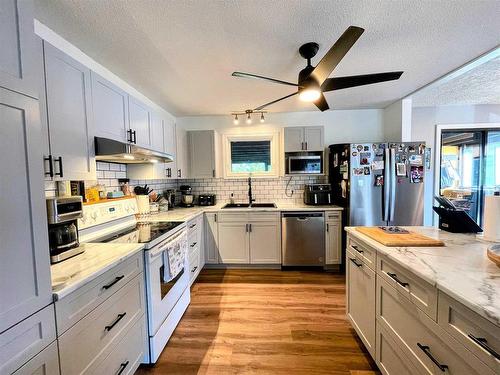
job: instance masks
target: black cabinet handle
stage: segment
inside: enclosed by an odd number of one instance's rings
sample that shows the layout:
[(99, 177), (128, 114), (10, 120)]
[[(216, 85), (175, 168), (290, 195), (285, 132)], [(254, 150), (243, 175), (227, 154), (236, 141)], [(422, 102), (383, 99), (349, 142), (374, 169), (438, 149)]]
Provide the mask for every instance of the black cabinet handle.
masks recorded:
[(351, 247), (359, 253), (362, 253), (360, 254), (364, 253), (364, 251), (360, 249), (359, 249), (357, 245), (351, 245)]
[(387, 275), (397, 282), (399, 284), (404, 287), (410, 286), (409, 285), (409, 283), (401, 281), (397, 276), (395, 273), (391, 273), (387, 272)]
[(197, 224), (193, 224), (189, 226), (189, 229), (191, 229), (195, 227), (196, 225)]
[(127, 131), (127, 141), (130, 143), (132, 143), (133, 138), (132, 137), (132, 131), (133, 130), (129, 129)]
[(308, 144), (309, 143), (305, 142), (305, 150), (309, 149), (308, 148)]
[(120, 366), (119, 370), (116, 375), (121, 375), (125, 369), (129, 364), (129, 361), (125, 361), (127, 362), (122, 363)]
[(106, 290), (110, 288), (114, 285), (119, 281), (125, 277), (124, 275), (120, 275), (122, 276), (115, 277), (115, 278), (112, 282), (108, 284), (103, 286), (103, 287), (101, 288)]
[(326, 231), (329, 232), (329, 225), (327, 222), (326, 227)]
[(132, 131), (133, 139), (133, 143), (135, 144), (137, 143), (136, 138), (136, 131), (134, 130)]
[(63, 165), (62, 156), (58, 156), (60, 157), (53, 159), (56, 160), (54, 161), (59, 163), (59, 172), (55, 172), (54, 175), (57, 175), (61, 177), (62, 179), (63, 175)]
[(112, 324), (105, 326), (105, 330), (109, 332), (115, 325), (119, 323), (119, 322), (126, 314), (127, 313), (118, 314), (118, 315), (116, 319)]
[(430, 358), (433, 363), (443, 372), (445, 372), (448, 367), (447, 365), (440, 364), (433, 356), (430, 352), (430, 347), (428, 346), (423, 345), (419, 343), (417, 343), (417, 346), (425, 353), (428, 358)]
[(191, 271), (191, 273), (195, 272), (196, 271), (198, 267), (196, 265)]
[(198, 243), (196, 242), (195, 242), (190, 245), (192, 247), (193, 247)]
[[(48, 161), (49, 165), (49, 172), (45, 172), (45, 176), (54, 177), (53, 162), (52, 155), (47, 156), (49, 157), (44, 157), (44, 162)], [(45, 165), (44, 168), (45, 170)]]
[(172, 177), (171, 168), (167, 168), (166, 172), (167, 170), (167, 176), (168, 178)]
[(362, 263), (358, 263), (354, 258), (349, 258), (351, 262), (355, 264), (357, 267), (361, 267), (362, 265)]
[(177, 177), (179, 177), (179, 179), (182, 175), (181, 169), (178, 169), (177, 173)]
[(468, 337), (472, 340), (483, 349), (493, 356), (495, 359), (500, 360), (500, 354), (499, 354), (492, 348), (488, 345), (487, 340), (487, 339), (480, 337), (476, 337), (476, 336), (472, 334), (468, 334)]

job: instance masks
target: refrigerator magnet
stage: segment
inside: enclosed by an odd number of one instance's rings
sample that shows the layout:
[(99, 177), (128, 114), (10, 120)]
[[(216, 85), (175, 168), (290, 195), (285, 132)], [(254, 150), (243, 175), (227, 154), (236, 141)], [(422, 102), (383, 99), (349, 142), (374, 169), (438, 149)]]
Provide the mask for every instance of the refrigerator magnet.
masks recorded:
[(353, 157), (355, 157), (359, 154), (355, 151), (353, 151), (352, 154)]
[(357, 147), (357, 151), (361, 152), (362, 150), (363, 152), (363, 145), (358, 145)]
[(365, 166), (363, 169), (363, 174), (365, 175), (369, 175), (371, 174), (370, 169), (368, 166)]
[(364, 151), (369, 151), (369, 149), (370, 151), (369, 146), (364, 146)]
[(411, 166), (410, 169), (410, 182), (413, 183), (422, 183), (424, 174), (423, 166)]
[(415, 166), (419, 166), (423, 165), (423, 160), (422, 155), (419, 154), (409, 155), (409, 161), (410, 165)]
[(409, 145), (408, 148), (408, 152), (412, 153), (415, 152), (415, 146), (411, 145)]
[(407, 173), (406, 170), (406, 164), (404, 163), (396, 163), (396, 172), (397, 176), (405, 176), (405, 178)]
[(353, 174), (357, 176), (363, 175), (364, 173), (364, 168), (354, 168), (353, 170)]
[(374, 160), (372, 163), (372, 170), (383, 170), (384, 168), (384, 161), (382, 160)]
[(371, 152), (360, 152), (360, 165), (369, 165), (369, 160), (371, 157)]
[(374, 186), (383, 186), (384, 178), (384, 176), (382, 175), (376, 175), (375, 177)]

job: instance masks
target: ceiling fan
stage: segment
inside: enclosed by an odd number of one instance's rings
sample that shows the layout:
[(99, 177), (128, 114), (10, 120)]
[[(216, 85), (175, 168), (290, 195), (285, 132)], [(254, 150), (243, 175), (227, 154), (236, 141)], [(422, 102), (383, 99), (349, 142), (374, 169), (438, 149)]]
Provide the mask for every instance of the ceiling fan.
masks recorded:
[(273, 104), (298, 94), (301, 100), (314, 103), (319, 110), (323, 111), (328, 110), (329, 106), (323, 93), (336, 90), (399, 79), (403, 71), (390, 72), (340, 77), (328, 78), (332, 72), (362, 34), (365, 29), (350, 25), (315, 67), (311, 65), (311, 60), (317, 53), (319, 48), (318, 44), (314, 42), (306, 43), (299, 48), (299, 52), (302, 57), (307, 60), (307, 66), (299, 72), (297, 83), (290, 82), (258, 75), (236, 71), (232, 73), (232, 76), (239, 77), (257, 79), (284, 85), (297, 87), (297, 91), (283, 97), (264, 104), (250, 111), (259, 111)]

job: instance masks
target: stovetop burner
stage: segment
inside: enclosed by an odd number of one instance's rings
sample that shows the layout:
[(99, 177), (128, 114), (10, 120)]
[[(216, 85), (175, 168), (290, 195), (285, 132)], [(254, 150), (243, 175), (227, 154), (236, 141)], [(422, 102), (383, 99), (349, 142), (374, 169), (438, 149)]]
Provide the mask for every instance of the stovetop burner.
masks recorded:
[[(126, 228), (102, 239), (98, 242), (128, 242), (149, 243), (157, 239), (182, 224), (184, 223), (180, 221), (169, 221), (167, 222), (139, 222), (134, 226)], [(119, 240), (123, 239), (123, 241)]]

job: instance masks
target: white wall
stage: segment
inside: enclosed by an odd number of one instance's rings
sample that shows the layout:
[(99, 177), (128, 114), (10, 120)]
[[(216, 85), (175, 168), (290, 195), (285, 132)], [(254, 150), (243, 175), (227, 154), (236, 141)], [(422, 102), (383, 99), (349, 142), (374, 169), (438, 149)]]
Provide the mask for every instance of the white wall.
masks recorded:
[(383, 113), (384, 139), (388, 141), (411, 141), (411, 116), (412, 106), (410, 97), (398, 101), (384, 108)]
[(384, 135), (381, 109), (364, 109), (362, 110), (333, 110), (325, 112), (315, 111), (302, 112), (270, 113), (266, 114), (266, 120), (264, 124), (260, 124), (258, 115), (253, 115), (253, 124), (249, 125), (245, 124), (245, 117), (240, 118), (240, 125), (233, 125), (233, 119), (230, 115), (208, 116), (194, 116), (177, 118), (177, 125), (187, 130), (195, 130), (214, 129), (221, 133), (234, 132), (235, 133), (295, 126), (324, 126), (325, 132), (325, 145), (341, 143), (383, 142)]
[(432, 209), (434, 193), (434, 170), (436, 163), (434, 156), (436, 148), (440, 146), (435, 141), (436, 125), (449, 124), (472, 124), (470, 128), (474, 128), (474, 124), (485, 123), (500, 123), (500, 105), (469, 105), (465, 106), (450, 106), (428, 107), (418, 107), (412, 109), (411, 141), (425, 141), (427, 146), (432, 148), (431, 170), (426, 172), (426, 186), (424, 201), (424, 225), (432, 225), (433, 212)]

